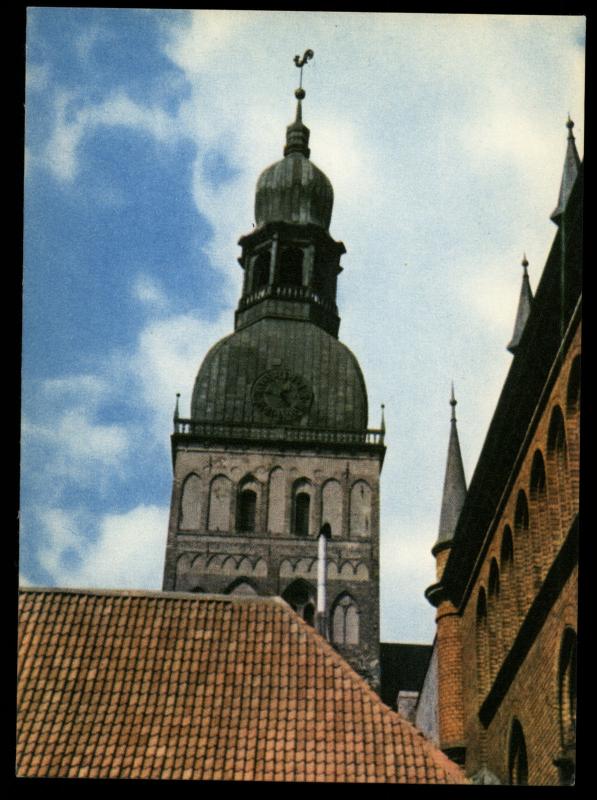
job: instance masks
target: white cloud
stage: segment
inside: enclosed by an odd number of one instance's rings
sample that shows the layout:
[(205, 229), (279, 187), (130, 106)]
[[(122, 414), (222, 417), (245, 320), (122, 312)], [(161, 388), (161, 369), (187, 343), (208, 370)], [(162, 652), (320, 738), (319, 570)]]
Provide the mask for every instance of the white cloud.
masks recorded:
[(22, 426), (23, 448), (28, 480), (37, 482), (38, 490), (44, 492), (45, 496), (59, 497), (61, 492), (69, 486), (95, 486), (101, 489), (106, 487), (110, 481), (123, 475), (123, 460), (129, 452), (132, 441), (131, 433), (124, 424), (102, 422), (98, 415), (101, 404), (113, 399), (118, 390), (109, 380), (109, 376), (82, 374), (43, 381), (39, 388), (35, 404), (29, 413), (23, 415)]
[(60, 509), (52, 508), (36, 512), (45, 535), (42, 540), (37, 555), (38, 563), (53, 577), (62, 577), (64, 556), (68, 552), (79, 554), (83, 545), (83, 541), (78, 530), (78, 520), (75, 514), (66, 512)]
[(42, 390), (46, 395), (78, 401), (84, 400), (95, 405), (109, 393), (111, 387), (109, 381), (95, 374), (84, 374), (64, 376), (59, 378), (46, 379), (42, 385)]
[(198, 369), (208, 349), (221, 338), (230, 333), (231, 320), (225, 316), (211, 323), (190, 314), (161, 317), (147, 324), (140, 333), (136, 351), (131, 360), (130, 368), (140, 379), (143, 405), (153, 413), (155, 424), (153, 434), (156, 440), (167, 446), (171, 429), (176, 391), (181, 393), (181, 416), (188, 416), (191, 392)]
[(151, 276), (141, 273), (136, 276), (132, 284), (131, 291), (133, 297), (140, 302), (156, 311), (166, 311), (170, 306), (170, 301), (165, 291), (158, 281)]
[(380, 546), (380, 590), (382, 611), (381, 628), (381, 641), (401, 641), (422, 642), (429, 641), (433, 638), (435, 613), (424, 597), (424, 590), (435, 582), (435, 563), (430, 551), (437, 537), (437, 520), (430, 518), (417, 520), (409, 519), (406, 508), (402, 514), (385, 515)]
[(81, 61), (86, 61), (90, 58), (93, 47), (103, 39), (109, 39), (110, 35), (108, 31), (98, 24), (93, 24), (82, 30), (79, 34), (73, 41), (75, 49)]
[(152, 505), (140, 505), (125, 513), (104, 515), (99, 521), (94, 541), (86, 527), (90, 525), (88, 515), (65, 511), (57, 508), (48, 509), (38, 514), (45, 534), (44, 543), (40, 548), (38, 556), (40, 563), (52, 578), (52, 585), (86, 588), (114, 588), (159, 589), (161, 585), (167, 530), (168, 509)]
[(79, 168), (79, 150), (83, 138), (99, 126), (121, 126), (143, 131), (160, 143), (176, 140), (179, 133), (175, 119), (158, 107), (145, 107), (130, 99), (124, 91), (116, 91), (100, 104), (82, 104), (76, 92), (60, 90), (56, 94), (54, 106), (55, 116), (54, 130), (45, 148), (45, 163), (58, 179), (64, 182), (71, 182), (76, 178)]
[[(311, 130), (312, 158), (333, 181), (336, 196), (332, 232), (348, 245), (340, 281), (341, 336), (360, 358), (369, 390), (371, 426), (379, 422), (379, 402), (387, 402), (388, 448), (383, 476), (382, 509), (382, 590), (391, 605), (387, 587), (409, 585), (399, 598), (403, 610), (421, 597), (434, 566), (429, 552), (437, 526), (447, 435), (449, 383), (454, 377), (461, 405), (460, 433), (469, 481), (509, 363), (505, 347), (512, 330), (520, 286), (519, 261), (526, 249), (535, 286), (555, 231), (548, 218), (556, 200), (565, 145), (565, 114), (571, 112), (582, 153), (583, 58), (572, 37), (582, 23), (563, 17), (379, 15), (280, 12), (200, 11), (170, 25), (166, 53), (186, 77), (190, 92), (175, 114), (131, 100), (125, 92), (114, 93), (98, 104), (77, 104), (75, 95), (57, 94), (55, 128), (44, 155), (57, 178), (69, 182), (77, 176), (83, 138), (101, 124), (143, 130), (153, 143), (190, 139), (198, 145), (190, 181), (196, 206), (215, 231), (205, 250), (222, 275), (231, 305), (240, 291), (237, 238), (251, 228), (255, 182), (262, 168), (282, 156), (285, 126), (292, 120), (297, 73), (290, 60), (308, 44), (316, 56), (306, 69), (304, 117)], [(152, 440), (167, 448), (175, 391), (183, 392), (182, 414), (186, 415), (196, 371), (208, 348), (232, 330), (232, 315), (208, 323), (194, 315), (168, 315), (167, 288), (140, 274), (131, 288), (135, 297), (157, 315), (140, 333), (134, 350), (109, 357), (103, 381), (120, 387), (140, 382), (139, 407), (153, 412)], [(118, 460), (118, 441), (126, 447), (127, 432), (97, 422), (94, 404), (102, 394), (101, 386), (79, 386), (87, 399), (81, 411), (73, 398), (52, 432), (67, 457), (82, 460), (86, 447), (61, 441), (79, 415), (87, 439), (110, 464)], [(209, 175), (207, 155), (220, 152), (234, 171), (233, 177), (217, 185)]]

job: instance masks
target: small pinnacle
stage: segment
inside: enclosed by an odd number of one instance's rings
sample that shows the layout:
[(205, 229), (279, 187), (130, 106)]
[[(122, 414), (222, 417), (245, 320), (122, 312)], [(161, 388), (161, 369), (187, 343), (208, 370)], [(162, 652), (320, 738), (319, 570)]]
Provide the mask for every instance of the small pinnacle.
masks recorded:
[(449, 401), (452, 408), (452, 414), (451, 421), (455, 422), (456, 421), (455, 412), (455, 408), (457, 404), (457, 402), (455, 398), (454, 389), (454, 385), (452, 381), (451, 388), (451, 396), (450, 401)]
[(570, 115), (568, 115), (568, 119), (566, 123), (566, 127), (568, 128), (568, 140), (574, 140), (575, 138), (572, 132), (572, 131), (574, 127), (574, 123), (570, 117)]

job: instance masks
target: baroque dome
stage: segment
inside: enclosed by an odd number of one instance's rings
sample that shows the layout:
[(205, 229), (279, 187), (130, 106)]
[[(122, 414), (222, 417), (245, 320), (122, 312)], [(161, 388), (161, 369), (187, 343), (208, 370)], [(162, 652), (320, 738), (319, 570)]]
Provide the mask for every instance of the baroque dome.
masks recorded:
[(314, 224), (328, 230), (331, 219), (333, 203), (333, 191), (332, 184), (323, 172), (301, 153), (293, 152), (280, 161), (266, 168), (258, 179), (255, 202), (255, 217), (257, 226), (280, 221), (297, 224)]
[(253, 394), (256, 381), (272, 369), (283, 369), (304, 383), (312, 394), (312, 401), (302, 417), (286, 424), (292, 427), (332, 431), (366, 431), (368, 418), (367, 396), (363, 375), (355, 357), (345, 345), (317, 326), (298, 320), (266, 318), (236, 332), (218, 342), (207, 354), (197, 375), (191, 403), (192, 421), (229, 425), (277, 425), (255, 404)]
[(308, 145), (310, 131), (302, 122), (301, 103), (299, 99), (295, 121), (287, 127), (284, 158), (265, 169), (257, 181), (255, 204), (255, 216), (257, 227), (270, 222), (285, 222), (295, 224), (314, 224), (328, 230), (330, 224), (333, 204), (333, 189), (331, 183), (324, 173), (309, 160), (310, 151)]

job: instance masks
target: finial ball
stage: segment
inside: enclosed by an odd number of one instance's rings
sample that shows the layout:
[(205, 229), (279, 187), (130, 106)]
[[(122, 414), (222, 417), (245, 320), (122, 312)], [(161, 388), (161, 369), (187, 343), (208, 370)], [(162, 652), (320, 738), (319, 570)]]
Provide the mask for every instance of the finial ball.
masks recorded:
[(305, 98), (306, 94), (305, 90), (301, 88), (299, 88), (295, 90), (295, 96), (298, 100), (302, 100)]

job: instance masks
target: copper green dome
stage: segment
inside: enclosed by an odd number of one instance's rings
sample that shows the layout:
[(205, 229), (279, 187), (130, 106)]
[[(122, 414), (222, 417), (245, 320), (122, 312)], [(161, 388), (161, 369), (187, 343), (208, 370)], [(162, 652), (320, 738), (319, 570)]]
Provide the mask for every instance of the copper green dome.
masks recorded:
[(333, 203), (333, 189), (331, 183), (324, 173), (309, 160), (310, 151), (308, 147), (309, 129), (302, 123), (301, 104), (299, 99), (296, 119), (287, 129), (284, 159), (266, 168), (257, 181), (255, 204), (255, 217), (257, 226), (261, 226), (269, 222), (284, 222), (296, 224), (314, 224), (328, 230), (331, 218)]
[(297, 320), (266, 318), (236, 332), (217, 343), (207, 354), (197, 376), (192, 397), (191, 414), (193, 421), (230, 425), (280, 425), (260, 407), (255, 398), (255, 387), (277, 369), (294, 378), (310, 397), (301, 414), (285, 424), (294, 427), (331, 431), (365, 431), (367, 427), (367, 396), (364, 380), (357, 360), (347, 347), (319, 327), (307, 322)]

